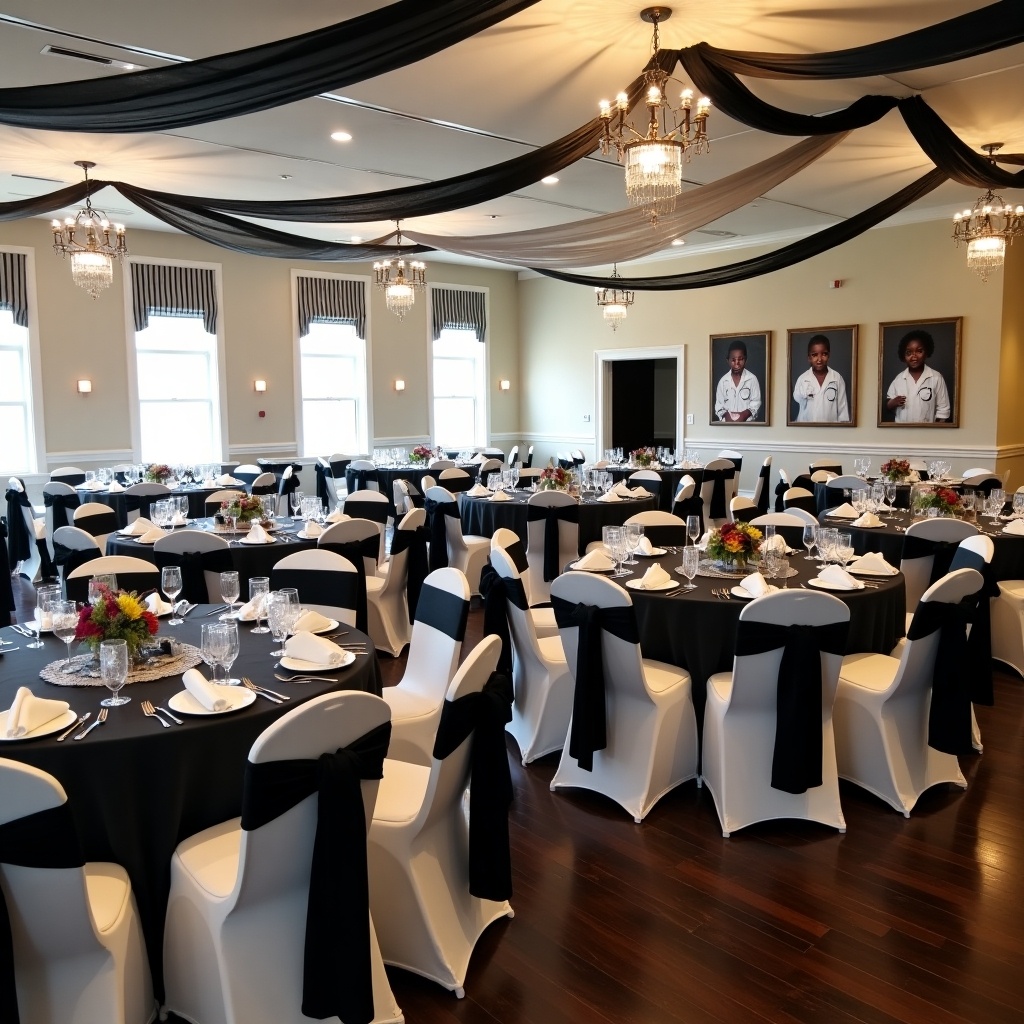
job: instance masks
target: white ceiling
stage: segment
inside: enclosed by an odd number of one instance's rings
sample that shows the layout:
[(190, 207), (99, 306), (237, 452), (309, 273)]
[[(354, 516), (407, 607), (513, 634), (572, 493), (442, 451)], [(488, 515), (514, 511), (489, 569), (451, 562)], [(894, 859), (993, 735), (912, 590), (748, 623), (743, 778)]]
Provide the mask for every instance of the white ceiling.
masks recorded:
[[(601, 98), (611, 97), (639, 73), (649, 56), (651, 29), (638, 18), (644, 0), (543, 0), (526, 11), (442, 53), (334, 96), (314, 98), (266, 112), (165, 133), (114, 135), (38, 132), (0, 126), (0, 201), (43, 193), (80, 179), (75, 159), (94, 159), (97, 176), (167, 191), (255, 199), (309, 198), (387, 189), (472, 171), (546, 144), (591, 119)], [(40, 54), (47, 43), (150, 67), (237, 49), (323, 27), (386, 5), (376, 0), (245, 0), (178, 0), (173, 4), (140, 3), (136, 0), (0, 0), (0, 87), (40, 84), (118, 73), (86, 62)], [(857, 213), (917, 178), (931, 166), (895, 111), (876, 124), (859, 130), (815, 165), (707, 229), (737, 233), (735, 240), (694, 231), (683, 252), (788, 239)], [(703, 40), (722, 48), (804, 53), (868, 44), (985, 6), (988, 0), (834, 0), (809, 9), (792, 0), (675, 0), (671, 19), (662, 26), (662, 46), (681, 47)], [(905, 96), (918, 92), (968, 145), (1004, 141), (1007, 151), (1024, 152), (1024, 45), (956, 63), (890, 78), (822, 83), (747, 81), (767, 101), (808, 114), (837, 109), (868, 92)], [(625, 205), (622, 171), (613, 158), (594, 156), (560, 172), (557, 185), (537, 185), (479, 206), (407, 222), (405, 226), (435, 234), (481, 234), (549, 226), (620, 209)], [(714, 111), (709, 122), (711, 152), (688, 165), (687, 180), (698, 185), (741, 169), (792, 144), (793, 139), (753, 131)], [(974, 199), (974, 191), (948, 182), (899, 216), (902, 220), (947, 219)], [(323, 238), (378, 237), (393, 224), (308, 225), (274, 222), (277, 229)], [(131, 227), (165, 228), (108, 191), (96, 203)], [(341, 145), (328, 137), (338, 129), (352, 133), (352, 141)]]

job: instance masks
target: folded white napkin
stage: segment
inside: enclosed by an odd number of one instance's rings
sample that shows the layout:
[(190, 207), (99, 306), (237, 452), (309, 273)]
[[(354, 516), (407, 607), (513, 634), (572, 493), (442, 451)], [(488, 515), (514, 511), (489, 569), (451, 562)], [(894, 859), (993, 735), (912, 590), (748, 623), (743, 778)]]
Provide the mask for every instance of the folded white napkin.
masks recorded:
[(784, 537), (781, 535), (777, 534), (773, 537), (764, 539), (761, 545), (761, 552), (777, 551), (781, 554), (786, 554), (789, 550)]
[(760, 572), (744, 577), (739, 586), (755, 598), (763, 596), (771, 592), (775, 589), (768, 583)]
[(112, 480), (107, 489), (109, 493), (119, 493), (125, 490), (124, 486), (117, 480)]
[(472, 486), (466, 493), (470, 496), (475, 497), (490, 497), (490, 491), (484, 485), (477, 483)]
[(287, 657), (309, 662), (324, 667), (337, 667), (341, 665), (345, 653), (334, 643), (324, 638), (307, 631), (297, 631), (286, 641), (285, 648)]
[(172, 518), (171, 525), (176, 527), (180, 527), (188, 525), (188, 519), (181, 511), (177, 511)]
[(239, 609), (237, 614), (240, 621), (255, 621), (258, 611), (261, 618), (265, 613), (265, 608), (266, 594), (260, 594), (244, 604)]
[(852, 526), (863, 527), (876, 527), (884, 525), (878, 516), (871, 512), (866, 512), (851, 523)]
[(138, 537), (140, 542), (146, 544), (151, 544), (168, 535), (162, 528), (153, 527)]
[(489, 457), (482, 453), (478, 453), (469, 461), (472, 463), (479, 463), (481, 464), (486, 461)]
[(654, 548), (650, 540), (646, 536), (642, 536), (636, 546), (635, 551), (637, 554), (649, 556), (653, 554)]
[(214, 483), (219, 486), (238, 485), (244, 483), (241, 481), (236, 479), (228, 474), (222, 474), (215, 478), (213, 482)]
[(92, 491), (97, 491), (105, 488), (104, 484), (97, 480), (82, 482), (84, 483), (78, 485), (78, 489)]
[(193, 668), (184, 672), (182, 680), (186, 690), (204, 707), (208, 710), (216, 712), (224, 711), (230, 706), (230, 702), (222, 695), (223, 688), (207, 680), (198, 670)]
[(614, 493), (620, 497), (632, 497), (632, 491), (628, 485), (622, 481), (620, 481), (614, 485), (610, 493)]
[(333, 524), (346, 521), (352, 518), (342, 512), (337, 510), (326, 516), (326, 521)]
[(308, 539), (319, 537), (322, 534), (323, 530), (319, 524), (311, 521), (307, 521), (304, 526), (301, 535)]
[(819, 572), (818, 579), (837, 589), (862, 589), (864, 584), (853, 577), (842, 567), (834, 565), (828, 565)]
[(153, 593), (148, 595), (144, 600), (147, 610), (157, 616), (171, 612), (174, 604), (164, 601), (158, 593)]
[(669, 575), (658, 563), (654, 563), (648, 569), (644, 575), (640, 580), (638, 585), (640, 589), (658, 589), (667, 583), (672, 581)]
[(619, 502), (623, 500), (613, 489), (597, 498), (597, 501), (602, 502)]
[(322, 630), (333, 628), (334, 622), (320, 613), (314, 610), (305, 610), (297, 619), (293, 628), (293, 632), (305, 632), (316, 633)]
[(588, 552), (573, 564), (573, 568), (577, 570), (599, 572), (612, 570), (615, 567), (613, 562), (606, 552), (598, 548)]
[(592, 468), (597, 469), (606, 469), (611, 464), (606, 460), (599, 460), (593, 464)]
[(869, 552), (854, 560), (849, 567), (849, 571), (853, 572), (860, 571), (882, 574), (894, 575), (899, 571), (888, 562), (880, 552)]
[(247, 544), (262, 544), (269, 543), (271, 540), (266, 531), (259, 523), (254, 522), (251, 526), (249, 532), (244, 539)]
[(1002, 532), (1004, 533), (1016, 535), (1024, 535), (1024, 520), (1015, 520), (1005, 526), (1004, 525)]
[(132, 536), (142, 536), (148, 531), (153, 529), (154, 525), (152, 521), (145, 517), (140, 516), (135, 520), (120, 531), (121, 535)]
[(498, 490), (488, 500), (498, 502), (506, 502), (512, 500), (510, 495), (506, 491)]
[(5, 735), (9, 738), (21, 737), (53, 720), (66, 714), (70, 705), (66, 702), (35, 697), (27, 687), (18, 687), (12, 706), (7, 713)]
[(830, 517), (848, 518), (852, 520), (858, 518), (859, 514), (856, 510), (850, 503), (846, 502), (836, 507), (828, 509), (827, 514)]

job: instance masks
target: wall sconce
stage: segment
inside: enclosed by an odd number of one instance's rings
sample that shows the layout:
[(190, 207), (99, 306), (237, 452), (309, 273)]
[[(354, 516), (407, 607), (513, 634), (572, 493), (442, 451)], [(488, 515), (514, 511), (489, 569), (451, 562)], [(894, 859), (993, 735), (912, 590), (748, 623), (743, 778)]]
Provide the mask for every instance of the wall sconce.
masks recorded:
[(266, 380), (260, 379), (255, 379), (254, 382), (254, 388), (255, 392), (259, 393), (263, 393), (267, 391), (267, 384)]
[(500, 390), (505, 391), (509, 391), (511, 387), (511, 383), (509, 379), (499, 379), (499, 386)]
[(92, 381), (89, 379), (77, 379), (77, 392), (80, 394), (90, 394), (92, 391)]
[(406, 381), (403, 379), (395, 379), (394, 384), (394, 390), (397, 392), (403, 392), (406, 388)]

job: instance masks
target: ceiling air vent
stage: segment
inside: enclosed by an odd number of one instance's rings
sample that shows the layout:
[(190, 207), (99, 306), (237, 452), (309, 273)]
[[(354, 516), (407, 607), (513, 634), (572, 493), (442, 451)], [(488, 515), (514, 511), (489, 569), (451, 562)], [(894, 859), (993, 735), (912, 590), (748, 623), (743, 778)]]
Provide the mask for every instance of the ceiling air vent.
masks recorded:
[(78, 60), (122, 70), (139, 70), (142, 65), (105, 57), (95, 54), (47, 44), (40, 52), (44, 55), (50, 55)]
[(738, 233), (726, 230), (706, 229), (698, 229), (696, 233), (719, 238), (729, 238), (738, 237)]

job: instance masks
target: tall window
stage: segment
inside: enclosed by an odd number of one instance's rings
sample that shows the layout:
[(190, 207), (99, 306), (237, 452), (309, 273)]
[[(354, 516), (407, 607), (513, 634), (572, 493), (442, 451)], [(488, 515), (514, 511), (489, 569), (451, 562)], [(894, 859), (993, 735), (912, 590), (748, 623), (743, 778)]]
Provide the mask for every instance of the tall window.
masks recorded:
[(432, 345), (433, 439), (442, 448), (471, 448), (485, 443), (487, 434), (486, 385), (486, 291), (432, 287), (431, 292)]
[(296, 308), (298, 323), (298, 376), (301, 394), (300, 451), (301, 455), (329, 455), (337, 452), (353, 454), (368, 451), (368, 426), (365, 281), (324, 275), (310, 276), (296, 275)]
[(20, 253), (0, 252), (0, 437), (3, 441), (0, 463), (5, 469), (18, 472), (32, 471), (36, 468), (32, 402), (32, 388), (26, 278), (26, 256)]
[(140, 453), (142, 460), (174, 463), (215, 462), (221, 458), (222, 446), (221, 435), (216, 292), (214, 270), (176, 265), (132, 263), (132, 271)]

